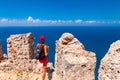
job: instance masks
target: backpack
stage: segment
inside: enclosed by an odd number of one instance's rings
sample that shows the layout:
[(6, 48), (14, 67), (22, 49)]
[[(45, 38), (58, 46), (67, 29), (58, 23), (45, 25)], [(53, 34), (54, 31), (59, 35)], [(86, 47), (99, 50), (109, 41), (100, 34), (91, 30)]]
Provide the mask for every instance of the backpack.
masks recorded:
[(37, 48), (36, 50), (35, 57), (36, 59), (40, 59), (41, 60), (45, 58), (44, 47), (43, 45), (41, 48)]

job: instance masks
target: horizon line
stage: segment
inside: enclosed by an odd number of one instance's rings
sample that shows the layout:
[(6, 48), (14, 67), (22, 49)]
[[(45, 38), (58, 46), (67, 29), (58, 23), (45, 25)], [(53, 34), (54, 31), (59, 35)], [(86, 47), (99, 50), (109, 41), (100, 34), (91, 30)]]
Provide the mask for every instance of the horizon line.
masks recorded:
[(103, 20), (84, 20), (80, 19), (72, 20), (42, 20), (38, 18), (34, 19), (34, 18), (30, 16), (26, 19), (15, 19), (1, 18), (0, 21), (0, 26), (102, 26), (100, 25), (104, 26), (108, 26), (112, 25), (116, 26), (120, 25), (120, 20), (108, 20), (110, 21), (106, 20), (102, 21)]

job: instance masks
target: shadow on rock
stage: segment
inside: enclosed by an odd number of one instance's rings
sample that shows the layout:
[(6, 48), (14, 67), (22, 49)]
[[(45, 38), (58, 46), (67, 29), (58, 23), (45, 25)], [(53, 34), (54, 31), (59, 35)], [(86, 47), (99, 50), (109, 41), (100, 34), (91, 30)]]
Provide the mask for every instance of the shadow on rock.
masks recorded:
[(52, 75), (54, 71), (54, 69), (51, 69), (49, 66), (47, 69), (48, 76), (48, 80), (52, 80)]

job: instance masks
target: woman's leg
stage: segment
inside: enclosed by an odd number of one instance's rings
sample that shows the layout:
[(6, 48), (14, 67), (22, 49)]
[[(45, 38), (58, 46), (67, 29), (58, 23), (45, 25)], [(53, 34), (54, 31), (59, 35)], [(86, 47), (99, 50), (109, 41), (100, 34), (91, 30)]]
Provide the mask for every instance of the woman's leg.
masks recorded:
[(46, 74), (47, 64), (43, 64), (43, 69), (42, 80), (45, 80)]

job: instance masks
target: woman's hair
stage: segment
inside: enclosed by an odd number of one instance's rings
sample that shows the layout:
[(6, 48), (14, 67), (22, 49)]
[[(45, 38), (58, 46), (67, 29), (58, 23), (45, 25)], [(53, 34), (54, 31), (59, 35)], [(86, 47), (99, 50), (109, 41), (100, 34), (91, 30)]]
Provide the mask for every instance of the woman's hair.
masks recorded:
[(40, 43), (43, 44), (45, 43), (45, 40), (40, 40)]

